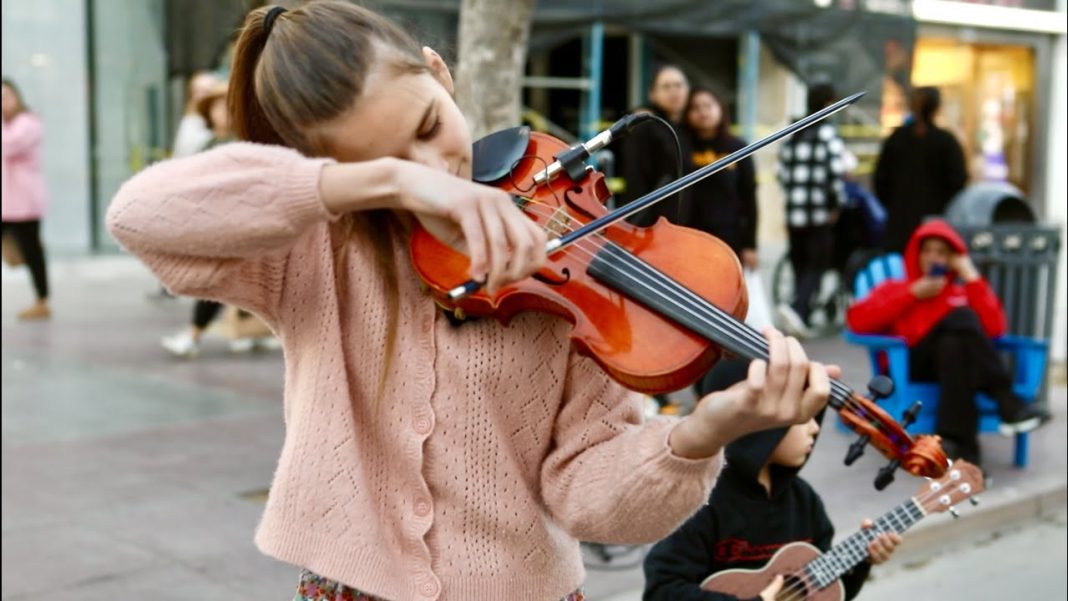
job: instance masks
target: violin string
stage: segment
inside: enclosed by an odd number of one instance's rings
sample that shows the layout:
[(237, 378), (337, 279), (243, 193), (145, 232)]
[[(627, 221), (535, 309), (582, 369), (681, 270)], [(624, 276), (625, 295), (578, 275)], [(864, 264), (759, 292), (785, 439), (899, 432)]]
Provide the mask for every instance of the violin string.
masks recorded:
[[(803, 572), (813, 562), (811, 561), (789, 575), (794, 577), (792, 584), (782, 589), (776, 597), (776, 601), (799, 601), (807, 597), (808, 586), (804, 583), (806, 576)], [(924, 505), (930, 500), (959, 488), (959, 485), (954, 487), (944, 487), (937, 489), (929, 487), (909, 499), (915, 502), (923, 514), (921, 517), (925, 517), (929, 514)], [(898, 533), (902, 533), (909, 527), (899, 520), (896, 514), (896, 507), (886, 514), (894, 527), (899, 528)], [(876, 537), (884, 532), (875, 531)], [(820, 558), (824, 557), (828, 553), (821, 553)], [(931, 483), (936, 482), (932, 479), (928, 479)]]
[[(767, 358), (766, 340), (753, 329), (737, 320), (684, 287), (681, 288), (706, 306), (698, 306), (697, 311), (681, 303), (677, 298), (673, 299), (664, 294), (631, 273), (632, 278), (654, 294), (663, 298), (691, 315), (710, 321), (724, 330), (733, 330), (734, 336), (749, 346), (748, 351), (756, 357)], [(867, 419), (875, 421), (865, 408), (853, 399), (851, 392), (846, 386), (832, 379), (830, 384), (840, 396), (839, 401)], [(534, 203), (543, 205), (555, 212), (548, 220), (556, 220), (563, 228), (572, 228), (556, 219), (555, 210), (551, 206), (532, 199), (523, 199)], [(636, 265), (631, 267), (630, 272), (636, 271), (635, 267), (647, 272), (653, 271), (641, 261), (636, 261)], [(578, 248), (591, 258), (596, 254), (584, 246)], [(706, 308), (712, 308), (713, 312), (710, 315)], [(596, 246), (598, 251), (606, 246)], [(625, 265), (620, 271), (627, 271)], [(601, 237), (599, 233), (593, 236)], [(607, 240), (606, 244), (613, 244)], [(656, 276), (660, 275), (652, 272)]]
[[(768, 358), (769, 352), (765, 338), (758, 332), (694, 293), (682, 285), (677, 286), (690, 293), (699, 308), (704, 305), (713, 309), (712, 323), (725, 330), (733, 330), (734, 337), (744, 346), (749, 343), (748, 353), (756, 357)], [(834, 379), (830, 379), (830, 388), (839, 395), (843, 408), (849, 408), (868, 421), (873, 427), (882, 422), (871, 415), (863, 405), (854, 399), (852, 389)], [(558, 209), (565, 206), (551, 183), (546, 187), (557, 203), (555, 207), (531, 197), (520, 197), (521, 200), (543, 206), (553, 212), (550, 221), (555, 221), (565, 229), (571, 232), (575, 231), (570, 225), (557, 219)], [(540, 162), (548, 175), (548, 162), (538, 155), (526, 155), (515, 160), (509, 170), (509, 178), (514, 188), (524, 195), (539, 186), (532, 181), (526, 188), (521, 187), (514, 176), (517, 165), (524, 159), (532, 159)], [(611, 243), (601, 232), (596, 232), (594, 240), (602, 240), (619, 249), (623, 256), (631, 256), (629, 252)], [(605, 247), (595, 245), (595, 252), (582, 248), (591, 260), (597, 256), (597, 252)], [(675, 305), (692, 316), (703, 317), (675, 301)], [(648, 272), (656, 273), (651, 267), (634, 257), (634, 261)], [(656, 296), (667, 297), (647, 284), (642, 284)], [(568, 214), (568, 217), (583, 225), (582, 220)]]
[[(733, 336), (743, 346), (750, 346), (746, 349), (752, 356), (767, 358), (769, 351), (763, 336), (758, 332), (683, 286), (670, 282), (690, 294), (690, 302), (695, 304), (697, 308), (710, 307), (713, 314), (710, 321)], [(607, 240), (600, 231), (594, 234), (595, 240), (603, 240), (606, 244), (595, 248), (599, 251), (609, 244), (619, 250), (624, 257), (630, 257), (637, 266), (637, 271), (642, 271), (654, 281), (664, 277), (647, 264), (633, 256), (628, 252)], [(520, 187), (514, 176), (516, 167), (524, 158), (540, 161), (547, 174), (548, 164), (543, 158), (536, 155), (526, 155), (514, 161), (509, 172), (509, 179), (515, 189), (525, 194), (536, 188), (537, 184), (533, 182), (525, 188)], [(544, 206), (553, 211), (553, 216), (548, 220), (557, 222), (570, 232), (576, 231), (568, 225), (557, 220), (557, 212), (564, 204), (550, 183), (547, 188), (557, 202), (556, 208), (530, 197), (519, 197), (523, 200)], [(709, 321), (708, 315), (703, 315), (690, 309), (676, 300), (674, 304), (692, 316), (703, 317)], [(839, 383), (836, 391), (847, 400), (853, 396), (848, 388)], [(644, 286), (655, 295), (666, 299), (668, 297), (647, 284)], [(592, 260), (598, 253), (585, 250)], [(582, 220), (567, 215), (583, 226)], [(831, 386), (835, 389), (835, 381), (831, 379)], [(637, 280), (633, 273), (628, 275)], [(626, 274), (626, 268), (620, 271)]]
[[(700, 302), (695, 306), (687, 306), (684, 299), (680, 301), (677, 295), (680, 291), (667, 289), (676, 295), (673, 299), (644, 280), (641, 276), (658, 278), (662, 277), (643, 262), (634, 258), (634, 264), (620, 266), (623, 272), (630, 271), (629, 276), (654, 294), (669, 302), (692, 316), (705, 319), (723, 330), (733, 334), (756, 357), (767, 359), (768, 351), (765, 339), (758, 332), (684, 287), (680, 286), (681, 292), (692, 295), (691, 304), (695, 300)], [(861, 416), (877, 424), (877, 422), (862, 405), (853, 399), (848, 387), (831, 378), (831, 387), (841, 396), (838, 400)], [(550, 205), (531, 198), (520, 198), (530, 204), (543, 206), (553, 214), (541, 216), (570, 231), (575, 231), (569, 224), (559, 221), (557, 209)], [(571, 245), (591, 258), (608, 245), (624, 250), (603, 237), (599, 232), (592, 236), (604, 241), (604, 245), (594, 245), (595, 249), (591, 250), (580, 241)], [(581, 224), (581, 220), (569, 215), (568, 217)], [(623, 256), (630, 257), (629, 253), (624, 252)]]

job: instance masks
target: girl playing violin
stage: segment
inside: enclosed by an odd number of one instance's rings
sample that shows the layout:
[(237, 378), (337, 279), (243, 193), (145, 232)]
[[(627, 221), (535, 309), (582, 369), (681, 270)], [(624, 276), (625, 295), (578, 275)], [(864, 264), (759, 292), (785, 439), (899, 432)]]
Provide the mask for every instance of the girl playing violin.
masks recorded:
[(451, 96), (453, 79), (438, 53), (416, 44), (384, 17), (346, 2), (313, 2), (293, 11), (264, 7), (249, 14), (236, 45), (229, 106), (240, 143), (152, 166), (122, 186), (108, 213), (109, 228), (120, 242), (137, 255), (176, 293), (236, 304), (260, 315), (277, 333), (285, 348), (285, 440), (256, 543), (264, 553), (304, 569), (296, 599), (367, 598), (395, 601), (422, 600), (579, 599), (584, 574), (577, 540), (632, 543), (656, 540), (671, 531), (705, 501), (721, 463), (721, 447), (747, 432), (806, 421), (827, 402), (829, 370), (807, 359), (798, 342), (769, 330), (770, 361), (753, 361), (746, 382), (705, 397), (688, 418), (641, 423), (641, 396), (623, 389), (568, 345), (567, 322), (541, 314), (523, 313), (504, 328), (492, 319), (452, 326), (421, 286), (408, 258), (407, 241), (414, 219), (471, 258), (471, 276), (484, 280), (490, 292), (532, 274), (543, 263), (546, 234), (499, 190), (471, 182), (471, 142), (464, 119)]

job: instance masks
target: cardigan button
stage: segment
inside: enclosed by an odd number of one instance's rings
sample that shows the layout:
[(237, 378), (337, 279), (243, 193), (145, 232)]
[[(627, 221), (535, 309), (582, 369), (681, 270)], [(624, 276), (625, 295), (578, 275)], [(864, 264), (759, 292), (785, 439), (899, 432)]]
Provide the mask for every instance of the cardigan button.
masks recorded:
[(431, 423), (430, 419), (424, 416), (418, 416), (413, 423), (413, 428), (416, 433), (422, 435), (428, 434), (431, 430)]
[(440, 587), (439, 586), (432, 576), (428, 576), (427, 578), (420, 587), (420, 592), (427, 597), (434, 597), (438, 595), (440, 591)]
[(429, 502), (425, 500), (419, 500), (415, 505), (414, 510), (416, 515), (420, 517), (424, 517), (428, 515), (431, 510), (431, 506)]

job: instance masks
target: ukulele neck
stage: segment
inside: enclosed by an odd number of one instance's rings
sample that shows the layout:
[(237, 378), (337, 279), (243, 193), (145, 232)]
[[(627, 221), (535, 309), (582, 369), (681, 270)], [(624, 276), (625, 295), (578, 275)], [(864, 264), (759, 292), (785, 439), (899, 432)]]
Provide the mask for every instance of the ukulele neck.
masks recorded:
[(868, 547), (869, 543), (882, 533), (891, 532), (902, 533), (925, 516), (924, 511), (914, 499), (910, 500), (896, 507), (875, 521), (873, 527), (859, 530), (804, 567), (803, 572), (820, 589), (829, 585), (869, 556)]

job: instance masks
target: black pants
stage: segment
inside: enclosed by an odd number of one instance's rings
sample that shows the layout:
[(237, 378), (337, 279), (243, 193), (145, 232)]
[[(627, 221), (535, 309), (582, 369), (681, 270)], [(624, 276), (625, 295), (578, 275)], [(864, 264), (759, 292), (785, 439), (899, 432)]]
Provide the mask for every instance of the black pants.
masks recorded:
[(833, 226), (829, 225), (798, 228), (789, 228), (790, 259), (795, 281), (795, 296), (790, 306), (807, 322), (811, 311), (811, 302), (819, 291), (823, 275), (832, 265), (834, 242)]
[(2, 229), (0, 235), (10, 232), (14, 238), (27, 266), (30, 271), (36, 294), (39, 300), (46, 300), (49, 295), (49, 290), (46, 264), (43, 247), (40, 238), (40, 220), (31, 221), (2, 222)]
[(193, 326), (201, 330), (206, 329), (209, 324), (217, 317), (223, 305), (220, 303), (208, 300), (197, 300), (194, 305), (193, 318)]
[(938, 434), (966, 449), (977, 449), (977, 433), (979, 414), (975, 399), (976, 392), (984, 392), (996, 401), (1002, 417), (1013, 415), (1023, 402), (1011, 391), (1011, 375), (989, 337), (985, 333), (977, 314), (970, 307), (961, 307), (950, 312), (918, 343), (910, 351), (910, 372), (912, 380), (937, 382), (941, 388), (937, 420)]

